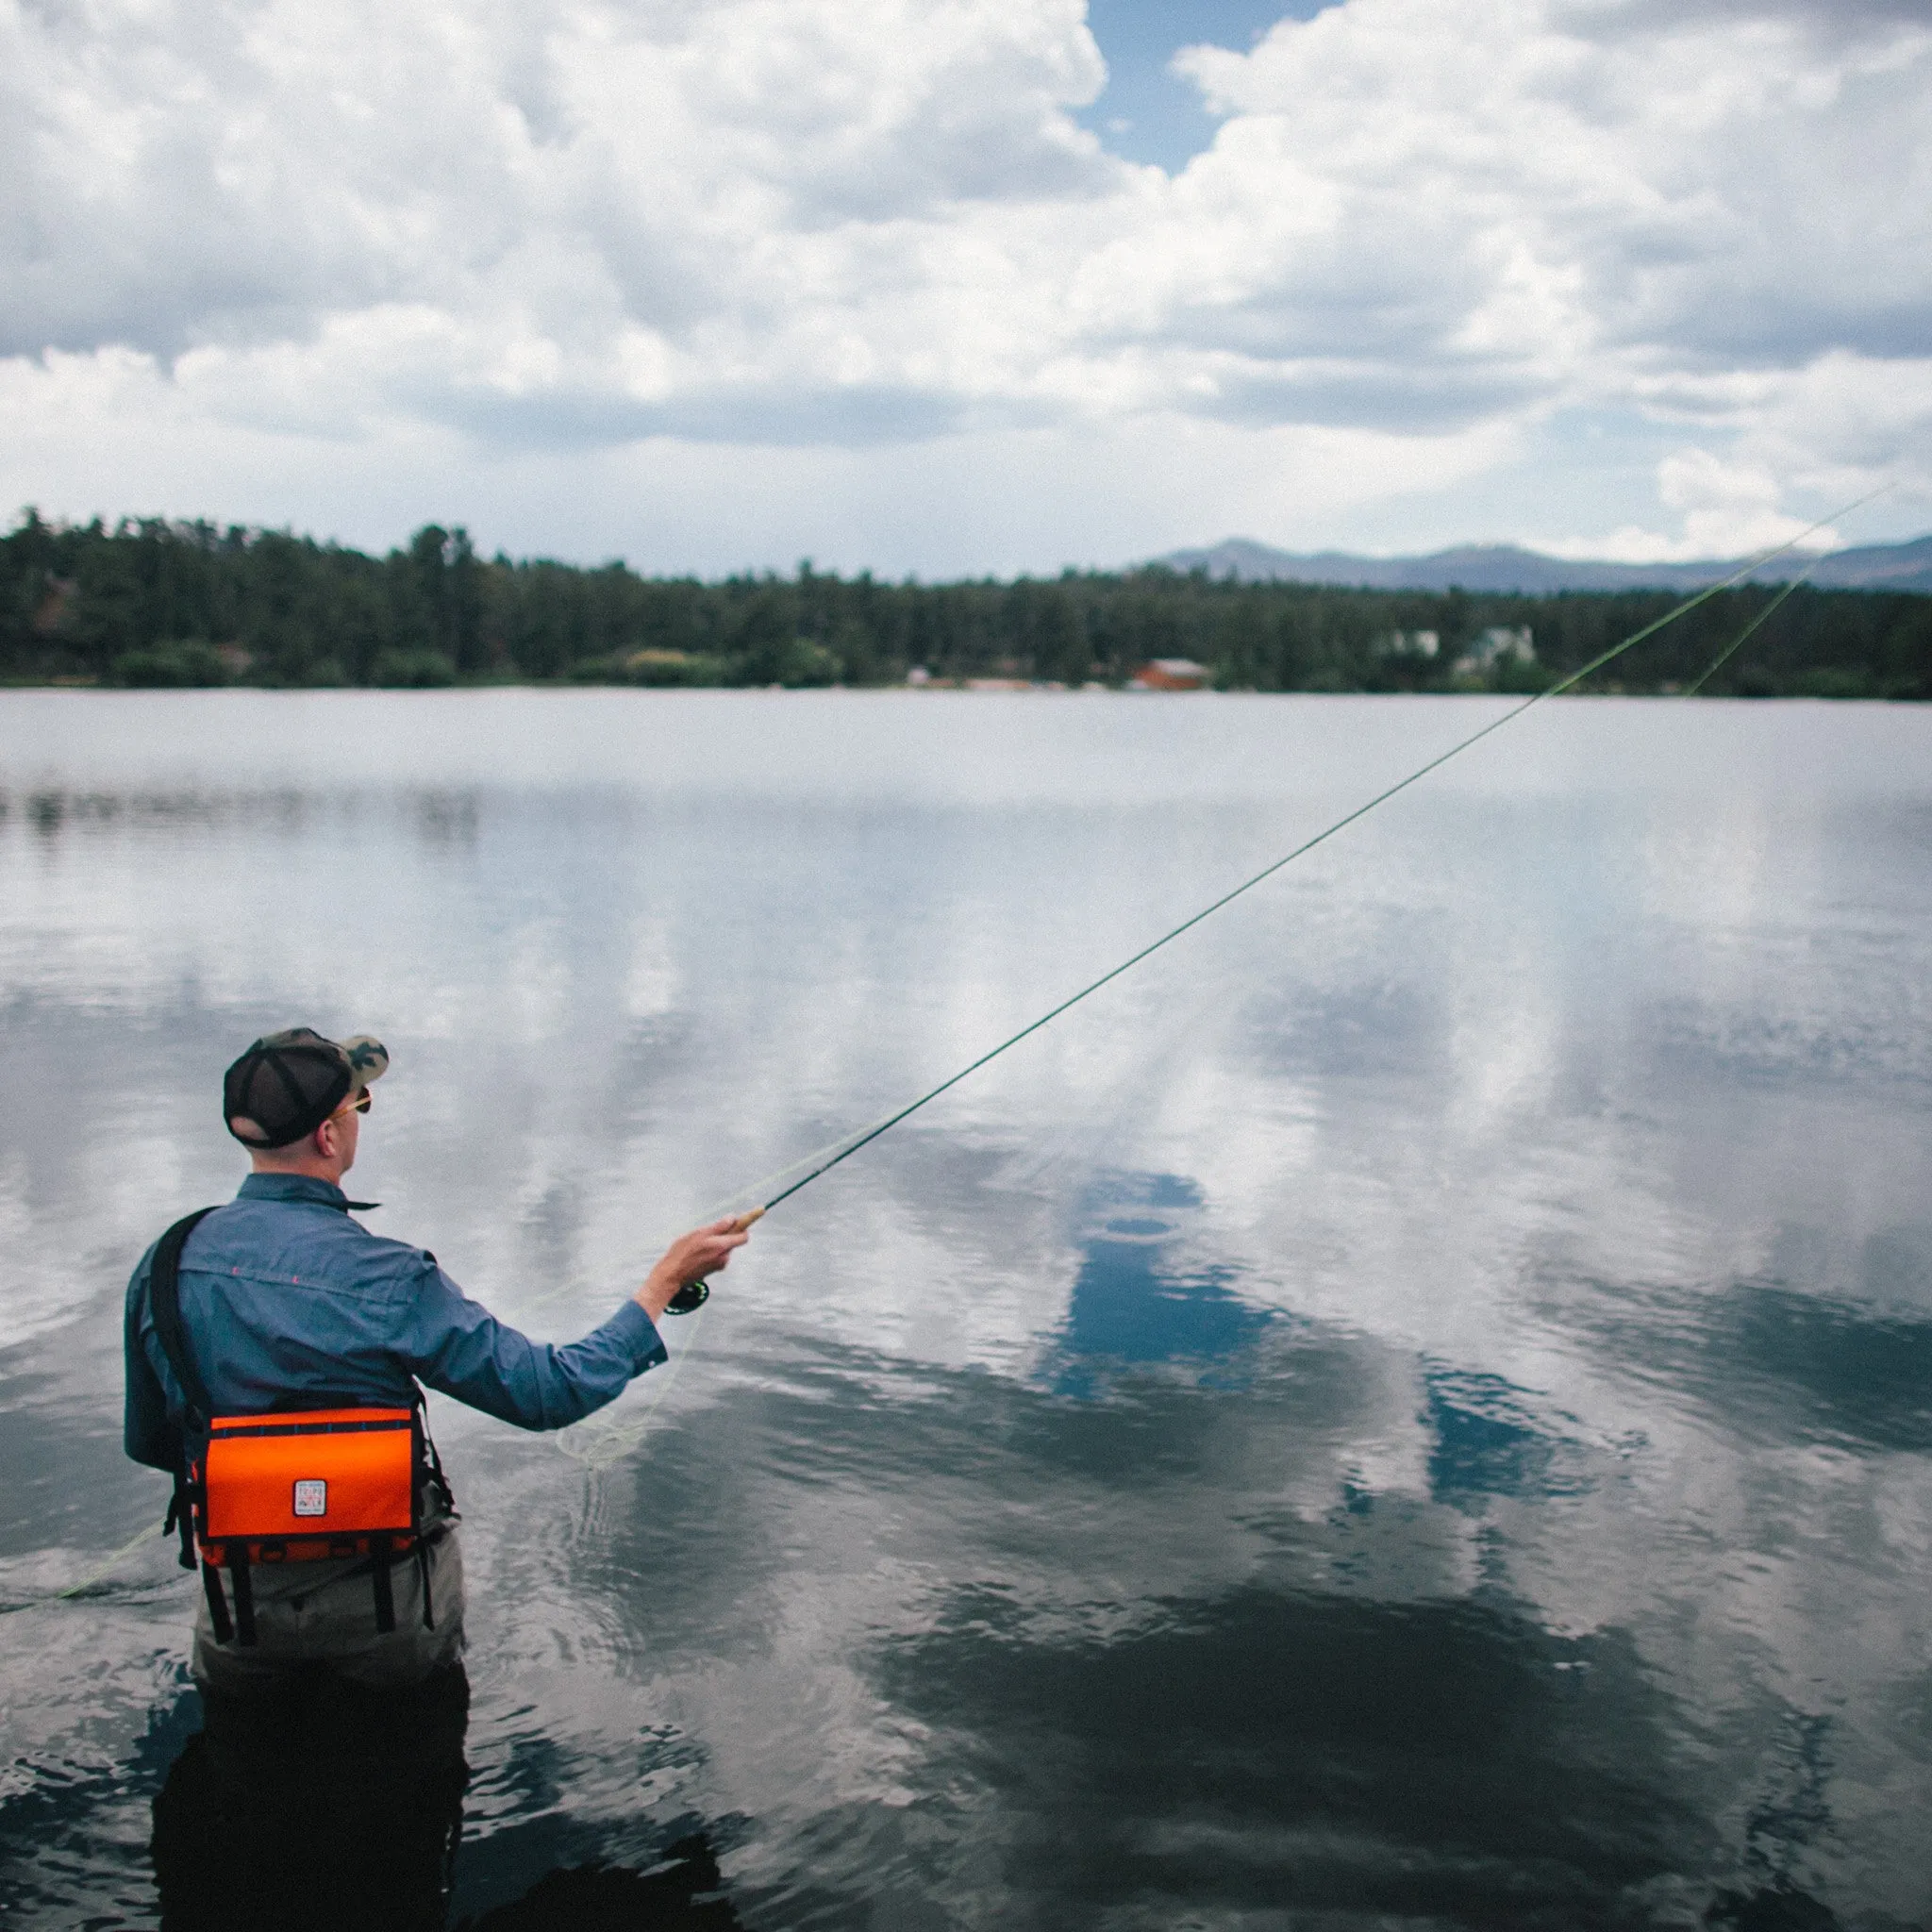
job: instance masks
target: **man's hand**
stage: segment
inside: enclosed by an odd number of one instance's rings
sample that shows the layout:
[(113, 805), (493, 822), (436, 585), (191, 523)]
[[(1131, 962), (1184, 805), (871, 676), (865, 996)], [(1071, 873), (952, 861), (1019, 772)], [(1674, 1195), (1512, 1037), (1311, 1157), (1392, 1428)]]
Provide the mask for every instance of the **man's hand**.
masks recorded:
[(730, 1217), (688, 1233), (672, 1243), (633, 1297), (655, 1323), (661, 1318), (670, 1301), (685, 1283), (716, 1274), (727, 1265), (732, 1252), (748, 1241), (747, 1227), (755, 1215)]

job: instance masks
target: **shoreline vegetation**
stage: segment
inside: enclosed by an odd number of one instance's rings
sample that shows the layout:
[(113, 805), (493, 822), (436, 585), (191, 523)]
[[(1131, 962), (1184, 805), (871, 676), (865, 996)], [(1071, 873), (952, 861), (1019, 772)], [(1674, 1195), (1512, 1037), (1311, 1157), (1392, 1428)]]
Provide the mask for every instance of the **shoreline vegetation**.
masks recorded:
[[(464, 529), (427, 525), (383, 558), (279, 531), (152, 519), (51, 525), (30, 508), (0, 541), (0, 683), (16, 687), (325, 689), (569, 684), (666, 688), (847, 687), (1006, 690), (1125, 689), (1144, 675), (1160, 689), (1337, 692), (1530, 692), (1544, 688), (1682, 601), (1676, 589), (1531, 594), (1390, 591), (1230, 581), (1161, 566), (927, 585), (821, 573), (803, 561), (794, 575), (647, 579), (619, 561), (592, 567), (476, 555)], [(1702, 690), (1710, 696), (1932, 700), (1932, 595), (1800, 586)], [(1780, 594), (1776, 587), (1742, 583), (1709, 599), (1580, 690), (1638, 694), (1681, 691)], [(1146, 672), (1161, 662), (1188, 667), (1178, 676)]]

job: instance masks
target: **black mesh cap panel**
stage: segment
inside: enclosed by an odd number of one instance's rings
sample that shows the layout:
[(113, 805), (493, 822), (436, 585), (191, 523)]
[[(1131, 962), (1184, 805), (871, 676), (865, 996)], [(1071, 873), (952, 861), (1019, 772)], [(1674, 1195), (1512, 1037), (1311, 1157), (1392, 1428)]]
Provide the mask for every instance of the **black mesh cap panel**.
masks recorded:
[(349, 1091), (355, 1076), (343, 1048), (304, 1026), (256, 1041), (225, 1073), (224, 1111), (229, 1132), (245, 1145), (265, 1150), (289, 1145), (308, 1136), (334, 1111)]

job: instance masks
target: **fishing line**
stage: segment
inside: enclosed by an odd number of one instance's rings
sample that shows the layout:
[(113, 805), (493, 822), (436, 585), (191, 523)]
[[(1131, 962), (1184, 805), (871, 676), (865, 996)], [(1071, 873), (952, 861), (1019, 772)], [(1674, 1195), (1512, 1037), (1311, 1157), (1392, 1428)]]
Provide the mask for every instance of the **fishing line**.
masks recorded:
[(1815, 560), (1781, 589), (1779, 592), (1758, 614), (1720, 656), (1682, 693), (1686, 696), (1695, 695), (1708, 679), (1782, 605), (1809, 576), (1816, 566)]
[[(809, 1162), (808, 1171), (766, 1200), (746, 1218), (753, 1220), (779, 1205), (1036, 1032), (1323, 843), (1541, 703), (1567, 691), (1631, 649), (1833, 522), (1850, 514), (1891, 487), (1887, 483), (1747, 561), (1728, 575), (1704, 588), (1557, 682), (1536, 692), (1297, 845), (1065, 999), (917, 1098), (863, 1129), (829, 1158), (809, 1157), (756, 1185), (758, 1189)], [(1795, 581), (1756, 619), (1690, 688), (1694, 691), (1749, 637), (1796, 587)]]
[(18, 1603), (0, 1606), (0, 1615), (17, 1613), (58, 1602), (76, 1598), (108, 1578), (121, 1564), (153, 1538), (155, 1533), (151, 1526), (145, 1526), (106, 1559), (102, 1565), (81, 1580), (63, 1589), (29, 1598)]
[[(733, 1192), (721, 1205), (717, 1219), (737, 1204), (777, 1187), (768, 1199), (737, 1216), (746, 1226), (1098, 991), (1332, 837), (1541, 703), (1574, 688), (1635, 646), (1804, 541), (1806, 538), (1893, 488), (1889, 482), (1750, 559), (1734, 572), (1701, 590), (1551, 686), (1526, 698), (1244, 880), (911, 1102)], [(650, 1399), (621, 1420), (611, 1415), (588, 1420), (557, 1436), (558, 1446), (593, 1471), (608, 1466), (639, 1442), (675, 1385), (677, 1372), (696, 1345), (695, 1323), (689, 1341)], [(1692, 694), (1760, 627), (1816, 567), (1815, 558), (1733, 639), (1683, 694)], [(699, 1280), (680, 1290), (666, 1312), (698, 1314), (709, 1297), (708, 1284)]]

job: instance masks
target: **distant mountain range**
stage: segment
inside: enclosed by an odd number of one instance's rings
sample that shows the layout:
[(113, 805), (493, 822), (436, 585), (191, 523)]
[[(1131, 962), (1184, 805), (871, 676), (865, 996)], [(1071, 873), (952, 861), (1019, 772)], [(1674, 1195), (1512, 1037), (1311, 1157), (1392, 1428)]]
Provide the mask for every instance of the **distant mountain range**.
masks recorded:
[[(1419, 557), (1374, 558), (1332, 551), (1298, 555), (1236, 537), (1208, 549), (1183, 549), (1157, 560), (1180, 572), (1205, 568), (1211, 576), (1247, 581), (1287, 581), (1379, 589), (1545, 593), (1567, 590), (1695, 589), (1741, 568), (1744, 558), (1669, 564), (1639, 564), (1563, 559), (1511, 545), (1463, 545)], [(1932, 534), (1904, 542), (1842, 549), (1819, 560), (1807, 575), (1819, 588), (1932, 591)], [(1787, 582), (1806, 566), (1805, 553), (1788, 553), (1751, 574), (1759, 582)]]

